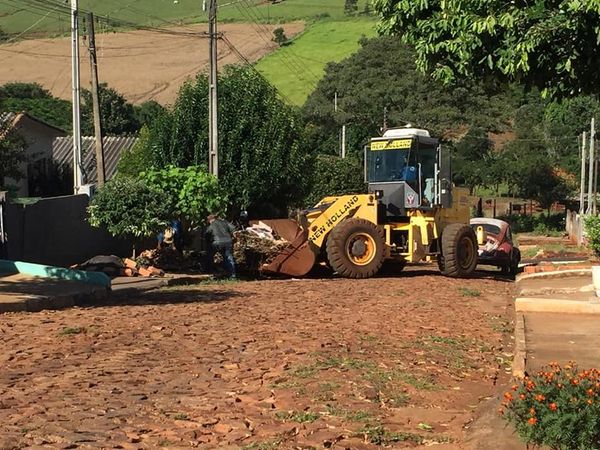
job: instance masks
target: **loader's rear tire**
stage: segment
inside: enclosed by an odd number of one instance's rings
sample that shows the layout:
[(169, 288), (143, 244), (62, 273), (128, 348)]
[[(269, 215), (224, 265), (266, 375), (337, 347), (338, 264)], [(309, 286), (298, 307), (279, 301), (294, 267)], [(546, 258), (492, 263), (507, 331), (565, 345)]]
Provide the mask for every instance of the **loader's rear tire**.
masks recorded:
[(333, 270), (343, 277), (350, 278), (369, 278), (376, 274), (381, 267), (385, 254), (385, 242), (384, 231), (371, 222), (363, 219), (350, 218), (342, 222), (331, 231), (327, 241), (327, 258)]
[(450, 224), (443, 229), (442, 236), (442, 246), (441, 244), (442, 253), (438, 259), (439, 268), (443, 275), (456, 278), (469, 276), (475, 269), (477, 265), (478, 249), (477, 241), (475, 233), (470, 226), (461, 224)]

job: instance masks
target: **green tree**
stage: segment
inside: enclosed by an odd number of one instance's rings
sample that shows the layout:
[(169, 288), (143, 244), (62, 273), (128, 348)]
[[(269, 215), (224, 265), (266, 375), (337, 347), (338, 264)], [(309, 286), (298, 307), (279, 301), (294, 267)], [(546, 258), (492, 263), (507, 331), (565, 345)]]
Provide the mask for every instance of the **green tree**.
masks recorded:
[(279, 46), (283, 46), (286, 43), (288, 39), (282, 27), (279, 27), (273, 30), (273, 41), (277, 43)]
[(337, 156), (325, 155), (318, 155), (315, 162), (313, 172), (311, 178), (311, 187), (305, 202), (308, 207), (314, 205), (326, 196), (339, 195), (343, 195), (353, 193), (364, 193), (366, 190), (363, 167), (361, 159), (356, 157), (350, 157), (343, 159)]
[(352, 15), (356, 15), (358, 11), (358, 0), (345, 0), (344, 8), (344, 12), (345, 14), (350, 16)]
[[(347, 124), (347, 146), (350, 152), (362, 151), (363, 144), (371, 137), (380, 135), (384, 108), (388, 108), (388, 126), (401, 126), (408, 122), (416, 126), (428, 129), (432, 135), (451, 141), (464, 133), (465, 128), (478, 127), (488, 131), (499, 131), (507, 128), (517, 94), (496, 91), (479, 84), (466, 84), (451, 90), (421, 74), (415, 68), (413, 51), (393, 37), (381, 37), (361, 41), (361, 48), (353, 55), (338, 63), (331, 63), (326, 67), (325, 74), (303, 107), (303, 114), (307, 123), (306, 130), (310, 146), (322, 153), (337, 154), (339, 146), (338, 135), (342, 125)], [(334, 98), (336, 91), (338, 95), (338, 112), (334, 111)]]
[(599, 94), (600, 78), (596, 62), (600, 60), (600, 3), (596, 0), (559, 0), (551, 2), (506, 2), (495, 0), (470, 0), (458, 1), (436, 0), (426, 1), (400, 0), (374, 0), (374, 5), (381, 18), (378, 31), (383, 34), (398, 34), (402, 41), (416, 48), (416, 61), (419, 69), (432, 74), (437, 79), (449, 84), (461, 78), (480, 79), (489, 76), (502, 80), (516, 80), (541, 89), (543, 94), (569, 96), (579, 93)]
[(0, 87), (0, 111), (21, 112), (26, 112), (32, 116), (42, 120), (66, 131), (70, 130), (72, 126), (72, 108), (70, 102), (55, 97), (47, 90), (37, 83), (8, 83)]
[(168, 201), (165, 194), (150, 187), (142, 181), (131, 178), (122, 177), (109, 180), (93, 197), (88, 208), (88, 220), (93, 227), (105, 227), (111, 235), (127, 237), (148, 237), (156, 234), (165, 228), (171, 219), (167, 207)]
[(580, 143), (577, 138), (583, 131), (587, 131), (589, 140), (590, 119), (593, 117), (600, 118), (600, 100), (591, 96), (579, 96), (550, 103), (545, 107), (542, 120), (542, 124), (547, 141), (547, 145), (550, 152), (559, 162), (559, 166), (572, 173), (579, 173), (580, 167)]
[[(129, 134), (137, 132), (140, 126), (135, 113), (134, 107), (119, 93), (114, 89), (109, 87), (105, 84), (100, 84), (99, 89), (100, 115), (101, 114), (103, 130), (106, 135), (114, 135)], [(92, 96), (91, 92), (84, 89), (82, 93), (81, 123), (82, 133), (86, 135), (94, 135), (93, 109)]]
[(134, 115), (137, 122), (140, 128), (144, 126), (152, 123), (155, 119), (161, 115), (166, 111), (165, 107), (164, 107), (154, 100), (150, 100), (142, 103), (139, 105), (134, 105)]
[(470, 190), (472, 195), (474, 189), (478, 186), (488, 186), (490, 183), (494, 185), (495, 178), (491, 177), (490, 173), (497, 162), (497, 156), (492, 147), (492, 144), (485, 130), (477, 127), (471, 127), (467, 133), (455, 146), (455, 150), (453, 160), (454, 173), (455, 181), (462, 185), (466, 185)]
[(155, 157), (152, 153), (151, 140), (151, 134), (148, 126), (143, 126), (140, 131), (136, 144), (130, 149), (126, 150), (122, 153), (118, 162), (117, 171), (117, 176), (125, 176), (136, 177), (143, 171), (154, 166)]
[[(229, 66), (219, 76), (219, 183), (228, 194), (229, 206), (228, 213), (233, 217), (242, 209), (247, 209), (257, 215), (266, 213), (274, 208), (281, 213), (285, 212), (288, 206), (297, 204), (304, 196), (308, 183), (306, 174), (310, 172), (311, 153), (304, 147), (302, 122), (297, 113), (278, 98), (275, 89), (259, 74), (249, 68)], [(193, 81), (184, 84), (171, 111), (160, 116), (148, 128), (148, 139), (136, 150), (143, 155), (149, 155), (152, 161), (147, 168), (161, 168), (170, 165), (181, 167), (206, 164), (208, 160), (208, 107), (206, 95), (208, 88), (207, 76), (201, 74)]]
[(140, 173), (140, 179), (153, 190), (164, 193), (165, 197), (165, 207), (170, 217), (179, 219), (191, 227), (195, 226), (204, 222), (209, 214), (218, 214), (224, 211), (226, 204), (226, 196), (219, 186), (217, 179), (207, 173), (205, 168), (194, 166), (183, 168), (171, 166), (161, 170), (151, 170)]

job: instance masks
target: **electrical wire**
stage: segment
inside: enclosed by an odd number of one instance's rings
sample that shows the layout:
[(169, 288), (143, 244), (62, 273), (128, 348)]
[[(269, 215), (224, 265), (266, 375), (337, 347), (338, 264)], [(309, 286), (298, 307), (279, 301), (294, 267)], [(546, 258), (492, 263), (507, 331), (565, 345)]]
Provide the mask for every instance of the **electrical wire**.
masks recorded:
[(239, 59), (243, 62), (255, 73), (259, 76), (271, 86), (272, 86), (279, 95), (289, 104), (293, 104), (290, 99), (265, 78), (263, 74), (258, 71), (255, 67), (235, 46), (225, 35), (221, 34), (220, 39), (228, 46), (231, 51), (237, 55)]

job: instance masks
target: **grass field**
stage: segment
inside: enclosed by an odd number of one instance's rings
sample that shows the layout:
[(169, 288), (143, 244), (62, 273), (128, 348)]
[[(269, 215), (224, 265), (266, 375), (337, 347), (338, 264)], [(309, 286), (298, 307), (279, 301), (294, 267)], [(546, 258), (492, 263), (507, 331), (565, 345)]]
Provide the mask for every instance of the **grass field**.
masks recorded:
[[(170, 22), (184, 23), (205, 22), (208, 16), (202, 10), (202, 3), (198, 0), (102, 0), (101, 2), (93, 0), (79, 0), (82, 13), (91, 11), (100, 16), (111, 18), (116, 27), (124, 21), (135, 25), (160, 26)], [(280, 3), (272, 4), (268, 1), (258, 0), (239, 0), (231, 5), (234, 0), (218, 0), (219, 4), (229, 4), (219, 9), (218, 16), (220, 21), (276, 23), (297, 20), (311, 21), (320, 18), (328, 18), (338, 20), (344, 18), (344, 0), (284, 0)], [(68, 3), (60, 0), (49, 0), (40, 3), (22, 2), (18, 0), (11, 0), (0, 3), (0, 28), (8, 33), (14, 34), (26, 31), (25, 35), (63, 34), (69, 31), (70, 23)], [(359, 0), (359, 11), (363, 10), (366, 0)], [(98, 27), (100, 32), (109, 25), (101, 23)]]
[(373, 20), (363, 19), (339, 21), (321, 21), (313, 24), (302, 34), (290, 44), (263, 58), (256, 65), (257, 69), (293, 104), (302, 105), (309, 94), (313, 91), (324, 72), (325, 65), (329, 62), (339, 61), (354, 52), (359, 46), (358, 42), (361, 36), (373, 36), (375, 32)]

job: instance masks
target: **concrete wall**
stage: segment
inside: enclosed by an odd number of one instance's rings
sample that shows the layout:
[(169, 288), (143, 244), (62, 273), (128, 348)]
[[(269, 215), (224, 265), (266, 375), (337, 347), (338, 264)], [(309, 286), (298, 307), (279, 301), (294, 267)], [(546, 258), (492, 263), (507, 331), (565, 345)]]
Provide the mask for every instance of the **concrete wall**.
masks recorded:
[[(132, 244), (129, 240), (113, 238), (104, 230), (91, 227), (87, 221), (87, 208), (89, 200), (88, 195), (76, 195), (43, 199), (34, 204), (25, 206), (12, 204), (6, 205), (5, 222), (7, 241), (7, 259), (59, 266), (67, 266), (83, 262), (96, 255), (105, 255), (130, 256), (132, 251)], [(145, 244), (153, 245), (151, 240)]]

